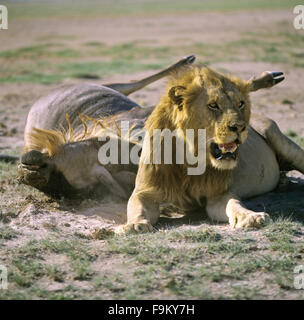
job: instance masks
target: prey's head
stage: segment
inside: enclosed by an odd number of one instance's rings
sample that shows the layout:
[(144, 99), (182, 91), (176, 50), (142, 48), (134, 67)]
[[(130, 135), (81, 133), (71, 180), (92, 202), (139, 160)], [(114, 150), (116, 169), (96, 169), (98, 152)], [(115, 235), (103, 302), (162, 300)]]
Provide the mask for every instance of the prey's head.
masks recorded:
[[(132, 165), (121, 169), (119, 165), (104, 165), (99, 160), (99, 152), (102, 145), (106, 143), (105, 139), (98, 141), (98, 138), (94, 136), (75, 138), (74, 141), (69, 141), (62, 132), (58, 131), (37, 129), (33, 129), (29, 139), (30, 143), (28, 149), (22, 156), (19, 166), (19, 181), (24, 184), (29, 185), (45, 193), (54, 197), (80, 197), (93, 196), (102, 197), (111, 194), (123, 198), (127, 198), (127, 194), (124, 189), (125, 188), (129, 192), (130, 187), (134, 184), (131, 173), (135, 170)], [(116, 139), (119, 146), (121, 139), (118, 135), (104, 129), (95, 133), (107, 137), (111, 133), (112, 139)], [(118, 173), (124, 169), (131, 171), (130, 175), (130, 182), (124, 180), (124, 175)], [(120, 187), (121, 183), (124, 188)]]

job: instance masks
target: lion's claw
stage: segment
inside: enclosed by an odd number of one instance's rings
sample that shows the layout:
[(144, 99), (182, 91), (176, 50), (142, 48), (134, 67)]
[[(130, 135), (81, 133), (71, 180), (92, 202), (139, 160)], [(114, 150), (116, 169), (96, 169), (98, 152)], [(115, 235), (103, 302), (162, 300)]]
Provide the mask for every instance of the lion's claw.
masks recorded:
[(236, 215), (233, 220), (231, 218), (230, 225), (234, 228), (258, 228), (270, 222), (271, 220), (268, 214), (263, 212), (253, 212), (245, 215)]
[(124, 225), (121, 225), (116, 228), (115, 233), (119, 234), (138, 233), (144, 233), (151, 232), (153, 231), (153, 227), (150, 222), (146, 221), (148, 220), (144, 220), (139, 222), (133, 223), (128, 223)]

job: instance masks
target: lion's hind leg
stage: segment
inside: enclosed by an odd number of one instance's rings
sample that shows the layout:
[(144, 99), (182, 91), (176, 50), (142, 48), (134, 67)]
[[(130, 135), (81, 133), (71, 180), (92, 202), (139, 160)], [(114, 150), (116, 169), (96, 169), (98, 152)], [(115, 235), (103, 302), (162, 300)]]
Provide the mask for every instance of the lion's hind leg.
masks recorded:
[(254, 116), (252, 119), (252, 125), (255, 130), (266, 139), (267, 142), (277, 155), (279, 160), (281, 170), (286, 171), (291, 169), (295, 169), (304, 174), (304, 150), (281, 132), (276, 122), (271, 119), (262, 117), (258, 117)]

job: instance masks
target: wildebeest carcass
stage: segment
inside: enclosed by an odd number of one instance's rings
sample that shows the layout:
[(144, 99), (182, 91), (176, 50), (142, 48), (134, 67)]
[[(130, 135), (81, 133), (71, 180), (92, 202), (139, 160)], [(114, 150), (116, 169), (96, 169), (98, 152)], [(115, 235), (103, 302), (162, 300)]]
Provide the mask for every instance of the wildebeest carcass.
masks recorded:
[[(151, 76), (136, 82), (100, 85), (94, 84), (79, 84), (62, 87), (37, 101), (31, 108), (27, 120), (24, 134), (25, 146), (18, 169), (20, 182), (36, 188), (49, 195), (56, 197), (63, 197), (85, 196), (89, 193), (99, 196), (109, 193), (127, 199), (133, 191), (137, 169), (137, 165), (131, 162), (127, 164), (114, 164), (102, 165), (98, 160), (98, 152), (104, 141), (100, 141), (98, 135), (107, 135), (109, 130), (115, 130), (122, 120), (129, 121), (130, 127), (143, 128), (145, 121), (152, 111), (153, 107), (142, 108), (126, 96), (194, 61), (196, 57), (192, 55), (186, 57), (169, 67)], [(120, 135), (117, 136), (118, 143), (121, 143)]]

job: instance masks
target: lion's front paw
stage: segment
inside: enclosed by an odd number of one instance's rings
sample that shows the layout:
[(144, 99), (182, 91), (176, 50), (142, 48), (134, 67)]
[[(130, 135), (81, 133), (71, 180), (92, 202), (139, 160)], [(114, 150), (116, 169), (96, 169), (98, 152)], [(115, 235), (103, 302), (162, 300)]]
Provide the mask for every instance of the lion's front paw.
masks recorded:
[(234, 228), (257, 228), (261, 227), (267, 223), (271, 220), (268, 214), (264, 212), (249, 212), (251, 213), (243, 214), (237, 214), (231, 219), (230, 220), (230, 225)]
[(126, 223), (128, 224), (118, 226), (115, 231), (117, 234), (136, 233), (144, 233), (153, 231), (153, 227), (149, 221), (147, 220), (141, 220), (141, 221), (133, 223)]

